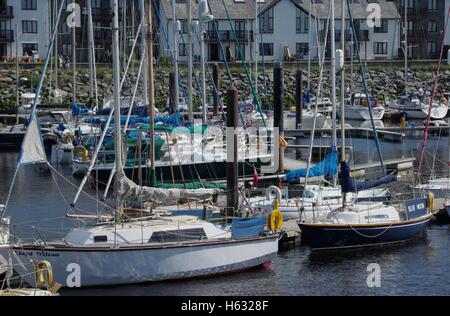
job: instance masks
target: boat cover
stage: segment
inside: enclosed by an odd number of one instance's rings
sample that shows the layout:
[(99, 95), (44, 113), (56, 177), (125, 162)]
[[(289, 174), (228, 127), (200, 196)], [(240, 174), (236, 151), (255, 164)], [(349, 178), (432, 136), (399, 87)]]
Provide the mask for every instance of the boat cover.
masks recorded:
[(258, 216), (260, 217), (255, 217), (243, 219), (234, 219), (232, 223), (232, 238), (238, 239), (241, 238), (247, 238), (256, 237), (260, 235), (263, 231), (265, 225), (267, 221), (267, 216)]
[(122, 175), (117, 177), (121, 180), (119, 180), (119, 192), (124, 200), (137, 200), (145, 202), (146, 201), (161, 205), (174, 205), (180, 203), (184, 203), (187, 201), (199, 201), (206, 200), (220, 193), (222, 190), (212, 189), (178, 189), (174, 188), (170, 189), (165, 189), (142, 186), (136, 184), (125, 176), (122, 170)]
[(341, 172), (339, 176), (340, 184), (341, 182), (342, 192), (346, 193), (353, 192), (355, 193), (364, 190), (377, 187), (381, 185), (390, 183), (396, 181), (396, 176), (387, 176), (379, 179), (364, 181), (357, 181), (350, 176), (350, 167), (347, 162), (341, 162)]
[[(311, 167), (309, 171), (308, 177), (315, 177), (329, 175), (333, 175), (337, 174), (337, 170), (338, 156), (336, 148), (332, 148), (331, 152), (319, 163)], [(303, 168), (291, 171), (286, 174), (286, 180), (289, 182), (294, 182), (302, 178), (306, 177), (307, 169)]]

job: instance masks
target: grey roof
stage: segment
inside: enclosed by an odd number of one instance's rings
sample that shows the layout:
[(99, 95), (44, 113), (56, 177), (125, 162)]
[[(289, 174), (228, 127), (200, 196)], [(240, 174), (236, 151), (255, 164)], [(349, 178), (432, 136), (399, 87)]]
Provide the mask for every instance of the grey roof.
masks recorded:
[[(265, 0), (264, 4), (261, 1), (259, 10), (261, 13), (283, 1), (291, 1), (298, 7), (307, 12), (312, 8), (312, 14), (320, 19), (327, 19), (330, 5), (330, 0), (322, 0), (320, 4), (310, 0)], [(234, 0), (224, 0), (226, 6), (231, 19), (233, 20), (244, 19), (254, 19), (255, 15), (255, 0), (245, 0), (237, 2)], [(394, 2), (383, 0), (377, 0), (381, 10), (381, 18), (392, 19), (400, 19), (400, 15)], [(351, 4), (351, 8), (354, 19), (366, 19), (370, 13), (365, 10), (370, 2), (369, 0), (360, 0), (359, 3), (355, 3)], [(209, 4), (211, 8), (211, 12), (216, 20), (226, 20), (227, 16), (221, 0), (209, 0)], [(176, 3), (176, 15), (179, 20), (187, 20), (187, 3)], [(172, 0), (161, 0), (161, 11), (163, 11), (168, 19), (172, 19)], [(193, 19), (198, 19), (198, 0), (192, 0), (192, 9)], [(342, 0), (335, 0), (335, 10), (336, 18), (340, 17), (341, 7)]]
[[(377, 2), (365, 0), (360, 0), (359, 3), (351, 3), (350, 5), (352, 14), (354, 19), (366, 19), (372, 12), (367, 12), (367, 8), (370, 3), (379, 5), (381, 10), (381, 18), (390, 19), (401, 19), (397, 8), (394, 2), (383, 0), (378, 0)], [(299, 7), (301, 7), (304, 11), (308, 12), (310, 7), (313, 15), (315, 12), (315, 16), (320, 19), (327, 19), (330, 5), (330, 0), (323, 0), (319, 3), (309, 0), (289, 0), (295, 3)], [(342, 2), (341, 0), (335, 0), (335, 14), (337, 19), (341, 16)], [(346, 9), (346, 14), (348, 19), (348, 9)]]
[[(255, 4), (254, 0), (246, 0), (242, 2), (235, 2), (235, 0), (223, 0), (226, 6), (231, 19), (234, 20), (254, 19), (255, 15)], [(221, 0), (209, 0), (209, 4), (211, 9), (211, 12), (216, 20), (226, 20), (227, 16)], [(187, 3), (176, 3), (176, 15), (179, 20), (187, 20)], [(172, 0), (161, 0), (161, 11), (164, 12), (167, 19), (172, 19)], [(198, 19), (198, 0), (192, 0), (192, 14), (194, 20)]]

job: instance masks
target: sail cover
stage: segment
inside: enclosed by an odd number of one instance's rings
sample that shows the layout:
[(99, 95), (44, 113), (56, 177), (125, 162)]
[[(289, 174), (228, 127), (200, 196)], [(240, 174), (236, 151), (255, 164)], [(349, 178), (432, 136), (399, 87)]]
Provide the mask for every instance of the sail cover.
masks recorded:
[[(332, 148), (331, 153), (327, 154), (323, 161), (311, 167), (309, 171), (308, 177), (313, 177), (329, 175), (333, 175), (337, 174), (337, 170), (338, 154), (336, 148)], [(303, 177), (306, 177), (307, 169), (303, 168), (304, 169), (299, 169), (291, 171), (286, 174), (286, 180), (289, 182), (294, 182), (298, 180)]]
[(34, 113), (31, 117), (31, 120), (28, 126), (26, 134), (25, 134), (18, 162), (18, 165), (22, 165), (39, 163), (46, 162), (46, 156), (44, 148), (42, 139), (40, 133), (40, 128), (36, 117)]
[(214, 189), (165, 189), (142, 186), (136, 184), (125, 176), (120, 176), (120, 193), (123, 200), (136, 200), (154, 202), (155, 204), (166, 205), (181, 203), (188, 201), (199, 201), (208, 199), (220, 193), (222, 190)]
[(340, 181), (342, 189), (342, 192), (347, 193), (352, 192), (356, 193), (356, 192), (373, 188), (396, 181), (396, 176), (388, 176), (378, 179), (374, 180), (362, 181), (357, 181), (350, 177), (350, 167), (347, 162), (341, 162), (341, 172), (339, 176)]

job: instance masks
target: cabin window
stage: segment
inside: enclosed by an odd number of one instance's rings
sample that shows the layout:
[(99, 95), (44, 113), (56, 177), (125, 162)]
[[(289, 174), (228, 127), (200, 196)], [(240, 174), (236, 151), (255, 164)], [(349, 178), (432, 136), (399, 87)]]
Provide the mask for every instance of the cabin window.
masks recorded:
[(187, 229), (167, 231), (163, 231), (153, 232), (153, 233), (149, 241), (151, 243), (171, 242), (184, 241), (200, 240), (207, 236), (203, 228), (196, 228), (194, 229)]
[(107, 242), (108, 240), (107, 236), (105, 235), (101, 235), (103, 236), (95, 236), (94, 239), (94, 243), (96, 243)]

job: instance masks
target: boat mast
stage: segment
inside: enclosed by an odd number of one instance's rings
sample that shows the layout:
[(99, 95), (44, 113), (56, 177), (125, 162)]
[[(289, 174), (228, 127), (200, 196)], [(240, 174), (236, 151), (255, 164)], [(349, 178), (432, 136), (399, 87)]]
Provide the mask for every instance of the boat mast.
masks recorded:
[[(72, 28), (72, 57), (73, 77), (73, 95), (72, 100), (73, 104), (77, 104), (76, 91), (77, 89), (76, 84), (76, 26), (77, 28), (76, 23), (73, 23)], [(73, 6), (73, 10), (75, 10), (76, 2), (75, 0), (72, 0)]]
[(177, 38), (179, 30), (179, 26), (176, 14), (176, 0), (172, 0), (172, 12), (173, 16), (172, 20), (173, 28), (173, 52), (175, 77), (174, 90), (175, 99), (174, 100), (174, 106), (175, 110), (179, 111), (179, 97), (178, 76), (179, 71), (178, 68), (178, 43)]
[[(337, 149), (337, 142), (336, 119), (336, 62), (335, 39), (335, 0), (330, 0), (331, 10), (331, 24), (330, 28), (331, 32), (331, 69), (332, 89), (331, 93), (332, 95), (332, 147)], [(333, 186), (336, 186), (337, 182), (336, 176), (334, 174), (333, 179)]]
[(94, 50), (93, 35), (93, 31), (92, 10), (92, 0), (87, 0), (88, 18), (88, 25), (89, 33), (88, 48), (89, 70), (89, 96), (91, 100), (93, 99), (94, 95), (94, 74), (93, 67), (94, 59), (93, 54)]
[(254, 41), (255, 45), (254, 54), (255, 69), (254, 76), (255, 89), (256, 95), (258, 92), (258, 72), (259, 44), (258, 40), (259, 32), (259, 20), (258, 16), (259, 10), (259, 1), (261, 0), (255, 0), (255, 22)]
[[(58, 76), (59, 62), (58, 43), (58, 33), (56, 33), (55, 41), (54, 46), (54, 53), (56, 62), (55, 63), (55, 87), (56, 92), (58, 89)], [(56, 21), (56, 17), (58, 12), (58, 1), (56, 0), (54, 0), (54, 18)]]
[[(346, 151), (345, 147), (346, 143), (345, 130), (345, 66), (344, 68), (345, 62), (345, 16), (346, 18), (345, 12), (346, 0), (342, 0), (341, 21), (341, 41), (342, 57), (343, 64), (341, 70), (341, 114), (340, 112), (341, 120), (341, 152), (341, 162), (346, 162)], [(346, 193), (343, 192), (342, 195), (343, 207), (345, 207), (346, 201)]]
[(407, 32), (408, 34), (408, 26), (407, 17), (408, 19), (407, 8), (408, 0), (404, 0), (404, 50), (405, 72), (404, 76), (405, 82), (405, 96), (409, 95), (408, 94), (408, 37)]
[(193, 122), (193, 87), (192, 83), (193, 77), (193, 50), (192, 52), (193, 46), (193, 35), (192, 12), (192, 5), (191, 0), (187, 0), (187, 11), (188, 19), (187, 23), (188, 33), (188, 46), (187, 50), (188, 56), (188, 118), (189, 122)]
[[(20, 101), (19, 90), (20, 81), (19, 74), (19, 56), (18, 51), (19, 47), (17, 39), (16, 42), (16, 48), (15, 46), (16, 52), (16, 107), (17, 111), (16, 120), (16, 125), (20, 124), (19, 123), (19, 105)], [(15, 25), (16, 33), (17, 35), (18, 33), (18, 29), (19, 31), (18, 24)]]
[(207, 108), (205, 74), (205, 47), (204, 43), (205, 39), (205, 32), (204, 27), (205, 19), (207, 19), (208, 11), (209, 11), (208, 6), (207, 0), (199, 0), (199, 24), (200, 40), (201, 74), (201, 88), (202, 110), (202, 124), (205, 125), (207, 124)]
[(113, 36), (112, 40), (113, 52), (113, 73), (114, 93), (114, 97), (115, 135), (115, 160), (116, 176), (115, 181), (116, 213), (115, 215), (116, 223), (121, 223), (123, 214), (123, 210), (122, 199), (119, 188), (120, 184), (120, 180), (123, 175), (122, 162), (122, 138), (121, 131), (120, 94), (120, 68), (119, 45), (119, 7), (118, 0), (114, 0)]
[[(312, 25), (311, 20), (312, 16), (311, 12), (312, 8), (311, 6), (312, 0), (310, 0), (309, 4), (308, 21), (308, 69), (308, 77), (307, 88), (308, 98), (309, 100), (311, 85), (311, 56), (311, 49), (312, 37), (312, 33), (311, 29)], [(303, 104), (303, 99), (302, 102)]]
[(149, 115), (150, 135), (150, 151), (149, 155), (150, 157), (151, 179), (152, 181), (155, 174), (155, 160), (154, 133), (155, 135), (154, 126), (154, 118), (155, 114), (154, 101), (154, 88), (153, 65), (153, 33), (152, 10), (152, 0), (148, 1), (148, 9), (146, 10), (147, 18), (147, 41), (146, 45), (147, 57), (147, 68), (148, 72), (147, 81), (148, 85), (147, 92), (148, 111)]
[(147, 32), (146, 17), (145, 4), (145, 0), (141, 0), (139, 1), (140, 5), (140, 13), (142, 25), (141, 26), (141, 58), (143, 58), (143, 65), (144, 69), (143, 74), (143, 101), (144, 99), (146, 103), (148, 99), (148, 65), (147, 61), (146, 36)]

